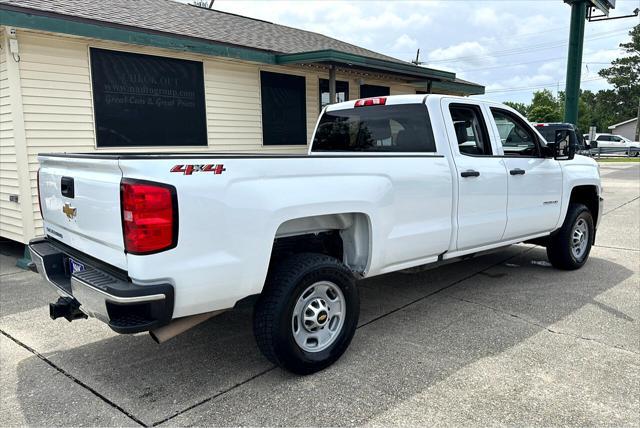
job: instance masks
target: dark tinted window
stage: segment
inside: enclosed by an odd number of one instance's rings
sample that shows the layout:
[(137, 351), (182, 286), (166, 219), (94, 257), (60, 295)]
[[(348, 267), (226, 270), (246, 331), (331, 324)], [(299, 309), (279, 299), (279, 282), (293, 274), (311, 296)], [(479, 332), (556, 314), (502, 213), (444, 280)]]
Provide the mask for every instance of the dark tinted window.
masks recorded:
[(555, 134), (556, 130), (567, 129), (566, 127), (563, 127), (551, 125), (546, 125), (548, 126), (536, 126), (536, 128), (545, 139), (548, 142), (554, 142), (555, 140)]
[[(329, 79), (320, 79), (319, 82), (320, 108), (321, 109), (328, 104), (330, 104), (330, 96)], [(349, 82), (345, 81), (336, 81), (336, 102), (343, 102), (349, 100)]]
[(504, 154), (508, 156), (518, 156), (535, 157), (539, 156), (538, 142), (534, 132), (520, 119), (509, 112), (500, 109), (490, 108), (500, 135)]
[(97, 147), (156, 146), (207, 146), (206, 119), (202, 62), (198, 62), (124, 52), (105, 50), (92, 48), (90, 52)]
[(409, 104), (407, 105), (372, 106), (326, 112), (321, 119), (313, 141), (313, 151), (357, 151), (380, 152), (436, 152), (433, 134), (426, 107), (421, 104)]
[(544, 138), (548, 142), (554, 142), (556, 137), (556, 130), (566, 130), (570, 132), (570, 140), (571, 144), (575, 146), (579, 149), (585, 149), (585, 142), (584, 138), (579, 129), (566, 125), (536, 125), (536, 129)]
[(487, 156), (492, 154), (490, 141), (482, 113), (479, 107), (474, 105), (460, 104), (451, 104), (450, 110), (456, 135), (459, 151), (462, 154), (478, 156)]
[(390, 96), (390, 88), (386, 86), (370, 85), (365, 84), (360, 86), (360, 98), (366, 98), (382, 96)]
[(261, 71), (261, 93), (262, 111), (263, 145), (306, 145), (307, 141), (306, 126), (306, 110), (305, 77)]

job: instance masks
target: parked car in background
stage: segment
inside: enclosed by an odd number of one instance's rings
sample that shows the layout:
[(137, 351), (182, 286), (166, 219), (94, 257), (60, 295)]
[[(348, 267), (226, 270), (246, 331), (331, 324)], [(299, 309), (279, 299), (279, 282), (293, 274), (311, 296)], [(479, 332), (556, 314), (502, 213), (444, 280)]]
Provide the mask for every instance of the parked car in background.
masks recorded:
[(569, 132), (570, 144), (575, 147), (576, 153), (589, 156), (591, 154), (590, 145), (585, 137), (576, 126), (570, 123), (535, 123), (534, 126), (548, 142), (554, 142), (556, 135), (556, 131), (561, 130)]
[(612, 152), (626, 153), (632, 156), (638, 156), (640, 152), (640, 142), (630, 140), (622, 136), (613, 134), (601, 133), (595, 135), (595, 140), (599, 148), (601, 148), (603, 153)]

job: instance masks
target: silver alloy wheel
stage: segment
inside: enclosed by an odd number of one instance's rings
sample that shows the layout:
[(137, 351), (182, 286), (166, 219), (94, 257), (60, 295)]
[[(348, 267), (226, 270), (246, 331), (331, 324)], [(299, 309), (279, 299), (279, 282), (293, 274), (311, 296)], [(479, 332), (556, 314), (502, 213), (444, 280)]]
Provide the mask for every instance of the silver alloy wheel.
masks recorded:
[(328, 281), (320, 281), (309, 286), (299, 297), (294, 308), (292, 316), (292, 333), (297, 345), (305, 351), (310, 352), (319, 352), (330, 346), (338, 337), (344, 324), (346, 305), (344, 295), (337, 285)]
[(571, 250), (574, 258), (579, 261), (583, 258), (587, 248), (589, 241), (589, 232), (587, 223), (584, 218), (580, 218), (575, 224), (572, 234), (571, 241)]

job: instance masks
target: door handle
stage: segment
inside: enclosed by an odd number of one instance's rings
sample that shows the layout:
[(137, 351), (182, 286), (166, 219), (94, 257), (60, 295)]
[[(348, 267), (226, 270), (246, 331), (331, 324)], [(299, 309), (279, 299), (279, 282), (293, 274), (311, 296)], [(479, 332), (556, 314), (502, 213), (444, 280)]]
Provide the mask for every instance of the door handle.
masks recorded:
[(461, 172), (461, 177), (476, 177), (480, 176), (480, 172), (473, 170), (469, 170)]
[(510, 174), (513, 175), (524, 175), (526, 171), (522, 169), (518, 168), (510, 170)]
[(69, 198), (74, 198), (74, 179), (71, 177), (61, 177), (61, 194)]

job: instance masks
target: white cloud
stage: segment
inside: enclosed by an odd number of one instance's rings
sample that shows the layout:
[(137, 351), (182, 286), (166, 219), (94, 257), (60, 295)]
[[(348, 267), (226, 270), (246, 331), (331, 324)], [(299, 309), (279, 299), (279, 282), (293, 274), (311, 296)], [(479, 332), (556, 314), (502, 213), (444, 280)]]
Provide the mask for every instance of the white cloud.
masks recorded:
[(495, 61), (495, 57), (487, 56), (488, 50), (485, 45), (475, 41), (467, 41), (450, 46), (445, 48), (441, 48), (433, 50), (428, 54), (428, 58), (432, 63), (432, 65), (436, 67), (438, 62), (443, 63), (448, 61), (446, 60), (456, 60), (460, 67), (463, 67), (467, 65), (482, 65), (493, 64)]
[(562, 76), (566, 71), (565, 61), (550, 61), (545, 63), (538, 67), (538, 72), (543, 74), (550, 75), (557, 75), (559, 72)]
[(393, 50), (410, 49), (416, 49), (418, 45), (417, 41), (413, 38), (406, 34), (403, 34), (399, 37), (398, 37), (392, 47)]
[(498, 16), (494, 9), (487, 7), (482, 7), (475, 10), (471, 17), (471, 21), (474, 25), (479, 26), (489, 26), (496, 25), (499, 20)]

